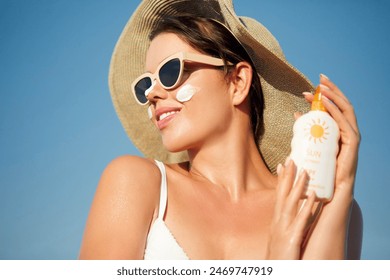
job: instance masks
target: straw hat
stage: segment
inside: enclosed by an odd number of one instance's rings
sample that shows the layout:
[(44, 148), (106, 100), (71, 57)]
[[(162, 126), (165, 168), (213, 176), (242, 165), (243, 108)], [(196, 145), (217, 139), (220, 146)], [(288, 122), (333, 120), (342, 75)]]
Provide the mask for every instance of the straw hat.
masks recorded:
[(252, 18), (237, 16), (234, 10), (232, 0), (143, 0), (131, 17), (124, 29), (118, 41), (113, 54), (110, 67), (109, 82), (112, 99), (117, 113), (125, 130), (135, 146), (147, 157), (171, 163), (189, 160), (186, 152), (176, 153), (170, 153), (163, 147), (159, 133), (148, 117), (147, 106), (140, 106), (135, 100), (131, 91), (131, 82), (146, 70), (144, 64), (149, 42), (148, 36), (155, 25), (164, 15), (174, 15), (180, 13), (191, 13), (197, 16), (214, 19), (224, 24), (236, 37), (248, 52), (259, 74), (265, 102), (264, 121), (264, 134), (260, 142), (260, 149), (265, 162), (273, 174), (278, 163), (283, 162), (290, 152), (290, 145), (294, 120), (293, 112), (304, 112), (308, 111), (308, 105), (302, 96), (302, 91), (312, 91), (313, 87), (309, 80), (295, 68), (287, 62), (277, 40), (273, 36), (264, 26)]

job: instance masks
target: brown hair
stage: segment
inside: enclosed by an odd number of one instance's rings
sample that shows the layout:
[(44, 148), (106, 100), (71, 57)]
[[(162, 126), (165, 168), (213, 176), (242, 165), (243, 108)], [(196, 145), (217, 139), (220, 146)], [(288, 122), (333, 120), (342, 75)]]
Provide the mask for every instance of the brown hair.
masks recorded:
[(248, 54), (242, 45), (228, 29), (220, 23), (214, 20), (188, 15), (181, 15), (173, 17), (164, 17), (155, 27), (149, 37), (151, 40), (161, 33), (166, 32), (170, 32), (177, 35), (191, 46), (201, 52), (224, 60), (225, 64), (225, 73), (229, 73), (227, 62), (233, 63), (234, 65), (242, 61), (245, 61), (251, 64), (253, 73), (250, 91), (249, 92), (251, 126), (257, 146), (260, 138), (264, 131), (263, 116), (264, 104), (264, 100), (259, 77), (253, 64)]

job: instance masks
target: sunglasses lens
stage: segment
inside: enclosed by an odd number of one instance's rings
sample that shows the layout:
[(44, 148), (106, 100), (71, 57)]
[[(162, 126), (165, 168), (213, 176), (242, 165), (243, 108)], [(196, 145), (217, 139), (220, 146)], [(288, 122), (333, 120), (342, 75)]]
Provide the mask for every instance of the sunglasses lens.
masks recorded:
[(146, 104), (148, 101), (147, 97), (146, 99), (145, 91), (151, 87), (152, 83), (150, 78), (148, 77), (146, 77), (137, 82), (139, 83), (137, 83), (134, 87), (134, 90), (136, 97), (141, 104)]
[(175, 85), (180, 75), (180, 65), (181, 67), (180, 59), (176, 58), (174, 58), (166, 63), (162, 66), (159, 72), (159, 78), (164, 87), (171, 87)]

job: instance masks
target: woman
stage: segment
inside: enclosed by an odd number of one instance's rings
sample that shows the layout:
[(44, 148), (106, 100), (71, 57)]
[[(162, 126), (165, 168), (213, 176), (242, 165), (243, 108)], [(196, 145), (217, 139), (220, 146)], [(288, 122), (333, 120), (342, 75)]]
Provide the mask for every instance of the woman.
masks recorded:
[[(110, 75), (111, 91), (118, 115), (134, 143), (149, 159), (125, 155), (110, 163), (102, 175), (90, 213), (79, 258), (107, 259), (340, 259), (359, 256), (361, 239), (348, 237), (361, 235), (361, 218), (353, 201), (353, 192), (359, 142), (359, 134), (353, 108), (341, 91), (323, 74), (320, 79), (321, 91), (330, 101), (325, 101), (324, 105), (340, 127), (341, 136), (333, 200), (323, 205), (315, 202), (315, 195), (311, 194), (302, 202), (301, 197), (309, 175), (302, 171), (294, 187), (295, 165), (288, 157), (294, 112), (304, 112), (313, 97), (306, 92), (314, 89), (308, 80), (286, 61), (276, 40), (261, 24), (249, 18), (237, 18), (230, 0), (208, 1), (170, 1), (144, 0), (133, 15), (121, 36), (113, 56)], [(172, 163), (164, 164), (154, 159)]]

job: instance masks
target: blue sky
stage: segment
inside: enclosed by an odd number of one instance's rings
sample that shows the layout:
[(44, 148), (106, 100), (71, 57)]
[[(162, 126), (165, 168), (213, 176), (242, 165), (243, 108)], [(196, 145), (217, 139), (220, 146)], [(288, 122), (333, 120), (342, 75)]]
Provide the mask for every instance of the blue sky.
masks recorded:
[[(110, 57), (118, 36), (139, 1), (121, 0), (55, 0), (22, 1), (18, 0), (0, 0), (0, 236), (0, 259), (76, 259), (90, 205), (102, 170), (114, 158), (123, 154), (139, 154), (128, 139), (117, 118), (110, 99), (107, 79)], [(364, 214), (363, 259), (390, 259), (390, 187), (389, 111), (390, 35), (390, 3), (384, 0), (365, 1), (361, 0), (345, 1), (235, 0), (237, 14), (254, 17), (263, 23), (278, 39), (289, 61), (317, 84), (319, 73), (324, 73), (337, 83), (353, 103), (358, 119), (362, 137), (355, 194)]]

